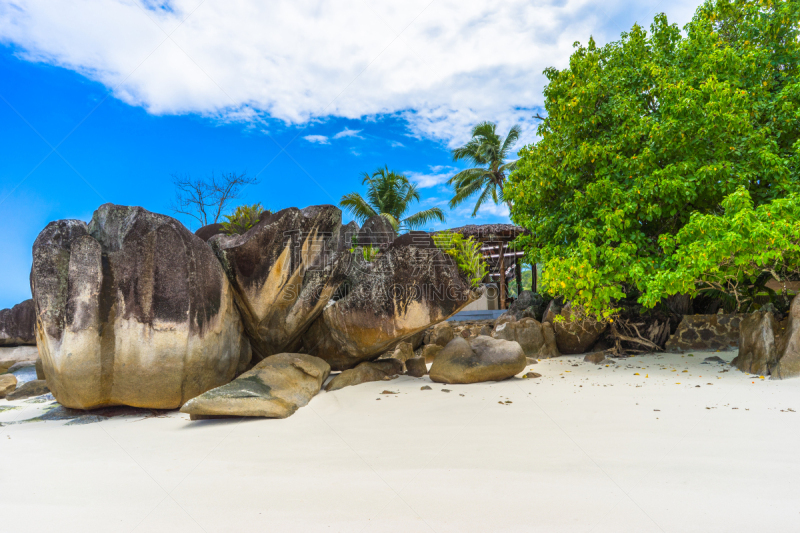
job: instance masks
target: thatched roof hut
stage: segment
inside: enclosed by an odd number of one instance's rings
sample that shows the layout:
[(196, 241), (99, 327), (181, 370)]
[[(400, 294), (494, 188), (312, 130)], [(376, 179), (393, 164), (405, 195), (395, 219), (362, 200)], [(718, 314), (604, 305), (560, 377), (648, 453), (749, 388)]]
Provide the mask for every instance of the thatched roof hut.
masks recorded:
[(486, 224), (484, 225), (467, 225), (446, 230), (445, 231), (462, 234), (466, 237), (473, 237), (480, 242), (508, 242), (520, 235), (530, 233), (527, 229), (511, 224)]
[[(498, 282), (502, 280), (500, 284), (501, 308), (505, 308), (505, 301), (507, 293), (507, 285), (509, 280), (516, 279), (517, 287), (521, 287), (521, 268), (524, 252), (510, 247), (510, 243), (518, 236), (531, 233), (526, 229), (512, 224), (486, 224), (484, 225), (467, 225), (442, 231), (462, 234), (466, 237), (472, 237), (483, 245), (481, 249), (489, 269), (489, 273), (486, 281)], [(536, 283), (534, 269), (534, 288)]]

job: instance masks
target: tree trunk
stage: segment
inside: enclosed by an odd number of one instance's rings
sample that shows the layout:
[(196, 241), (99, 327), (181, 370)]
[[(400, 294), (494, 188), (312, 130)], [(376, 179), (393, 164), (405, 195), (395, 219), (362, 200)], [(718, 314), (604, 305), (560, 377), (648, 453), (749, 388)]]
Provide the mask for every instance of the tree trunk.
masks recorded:
[(517, 287), (517, 296), (518, 298), (523, 289), (522, 285), (521, 266), (521, 260), (515, 256), (515, 275)]
[(531, 291), (534, 293), (538, 293), (538, 275), (536, 262), (531, 264), (532, 272), (532, 282)]
[(499, 267), (499, 284), (500, 294), (499, 309), (506, 309), (506, 294), (505, 271), (504, 242), (499, 242), (499, 257), (498, 261)]

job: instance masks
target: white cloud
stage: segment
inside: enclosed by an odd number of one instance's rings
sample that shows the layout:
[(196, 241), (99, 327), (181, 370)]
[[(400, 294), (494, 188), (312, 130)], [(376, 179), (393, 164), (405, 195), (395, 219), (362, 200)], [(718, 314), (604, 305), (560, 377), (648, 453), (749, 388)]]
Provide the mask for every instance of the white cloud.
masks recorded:
[(449, 180), (452, 176), (459, 171), (456, 167), (438, 165), (429, 167), (430, 173), (423, 173), (412, 171), (406, 171), (402, 173), (420, 188), (428, 188), (443, 184)]
[(390, 145), (392, 148), (396, 148), (400, 147), (401, 148), (406, 146), (400, 142), (396, 141), (390, 141)]
[(495, 205), (492, 201), (485, 202), (481, 207), (475, 217), (471, 217), (477, 196), (466, 201), (458, 207), (448, 213), (448, 223), (452, 228), (456, 225), (460, 225), (501, 222), (502, 223), (510, 223), (510, 213), (507, 205), (503, 203)]
[[(489, 216), (496, 217), (502, 217), (507, 218), (511, 215), (508, 207), (505, 203), (495, 204), (491, 202), (486, 202), (480, 208), (476, 218)], [(472, 208), (474, 209), (474, 205)], [(471, 209), (470, 212), (471, 215)]]
[(351, 137), (360, 139), (364, 138), (358, 134), (363, 130), (352, 130), (345, 127), (345, 129), (334, 135), (332, 139), (338, 139), (347, 137)]
[(543, 102), (544, 67), (565, 67), (574, 41), (586, 42), (591, 34), (601, 43), (616, 38), (636, 20), (649, 25), (655, 9), (662, 5), (672, 20), (685, 24), (699, 0), (679, 0), (663, 5), (660, 0), (515, 0), (491, 3), (457, 0), (394, 0), (384, 2), (289, 0), (267, 2), (175, 0), (155, 4), (150, 0), (118, 0), (71, 2), (40, 0), (0, 0), (0, 41), (17, 45), (23, 57), (72, 69), (109, 87), (117, 98), (155, 114), (197, 113), (227, 120), (255, 121), (268, 117), (299, 125), (330, 116), (359, 119), (393, 115), (404, 117), (413, 136), (442, 140), (451, 147), (464, 141), (475, 122), (493, 119), (503, 131), (517, 121), (523, 126), (523, 142), (533, 140), (535, 124), (531, 116)]
[(329, 138), (323, 135), (307, 135), (302, 138), (312, 143), (325, 144), (330, 144), (328, 139)]

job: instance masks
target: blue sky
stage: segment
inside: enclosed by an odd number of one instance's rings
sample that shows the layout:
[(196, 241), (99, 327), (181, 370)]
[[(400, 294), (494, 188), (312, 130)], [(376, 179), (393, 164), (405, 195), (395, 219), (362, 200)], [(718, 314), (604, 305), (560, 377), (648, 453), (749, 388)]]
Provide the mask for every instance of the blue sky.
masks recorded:
[[(391, 2), (365, 8), (363, 3), (273, 2), (268, 5), (195, 0), (80, 3), (0, 0), (0, 208), (6, 228), (0, 235), (0, 309), (31, 297), (28, 282), (32, 242), (49, 221), (64, 218), (90, 219), (93, 211), (104, 202), (139, 206), (170, 215), (173, 172), (197, 176), (234, 171), (257, 175), (261, 183), (245, 189), (241, 203), (259, 202), (271, 209), (337, 202), (345, 192), (362, 191), (360, 174), (384, 165), (405, 173), (422, 188), (420, 208), (446, 204), (449, 193), (442, 183), (455, 171), (449, 150), (467, 138), (470, 127), (480, 120), (495, 120), (503, 131), (516, 122), (523, 126), (523, 143), (535, 141), (533, 114), (541, 110), (544, 67), (565, 67), (575, 39), (585, 42), (591, 33), (602, 44), (638, 20), (648, 24), (656, 10), (666, 10), (670, 20), (685, 24), (698, 2), (509, 1), (498, 7), (446, 0)], [(434, 228), (508, 220), (504, 207), (489, 206), (472, 220), (467, 205)], [(189, 218), (178, 217), (195, 230)]]

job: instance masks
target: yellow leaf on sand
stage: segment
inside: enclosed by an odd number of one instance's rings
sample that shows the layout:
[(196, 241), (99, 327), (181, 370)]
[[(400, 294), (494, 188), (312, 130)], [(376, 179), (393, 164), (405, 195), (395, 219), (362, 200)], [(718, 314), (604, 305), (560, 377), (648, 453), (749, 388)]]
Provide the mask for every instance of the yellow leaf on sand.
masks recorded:
[(635, 376), (638, 376), (640, 374), (638, 373), (634, 373)]

